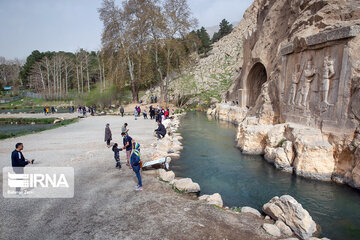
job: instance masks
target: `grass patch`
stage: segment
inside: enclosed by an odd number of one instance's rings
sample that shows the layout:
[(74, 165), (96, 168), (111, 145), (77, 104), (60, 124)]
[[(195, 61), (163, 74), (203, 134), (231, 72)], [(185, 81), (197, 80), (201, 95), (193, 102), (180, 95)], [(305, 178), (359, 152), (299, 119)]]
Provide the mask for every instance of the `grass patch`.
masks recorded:
[(0, 105), (0, 109), (4, 110), (11, 109), (31, 109), (38, 108), (42, 109), (45, 106), (56, 106), (62, 104), (66, 104), (70, 102), (68, 101), (61, 101), (49, 100), (41, 99), (26, 97), (7, 103), (1, 103)]
[(242, 208), (240, 207), (232, 207), (231, 210), (237, 212), (241, 212)]
[(281, 139), (277, 146), (278, 147), (282, 147), (283, 143), (288, 139), (284, 138), (282, 139)]
[(40, 124), (52, 124), (56, 118), (0, 118), (0, 124), (15, 124), (13, 123), (22, 124), (33, 124), (31, 123)]
[[(32, 130), (22, 131), (14, 133), (1, 133), (0, 131), (0, 140), (10, 138), (17, 137), (29, 134), (40, 132), (47, 130), (54, 129), (59, 127), (68, 125), (74, 123), (78, 121), (78, 119), (67, 119), (56, 124), (52, 124), (54, 120), (54, 118), (51, 122), (51, 126), (49, 123), (49, 127), (45, 128), (41, 128), (36, 130)], [(26, 121), (31, 120), (30, 122), (35, 119), (26, 119)], [(47, 123), (39, 122), (37, 123), (40, 124), (45, 124)], [(0, 121), (2, 120), (4, 119), (0, 119)], [(38, 119), (36, 120), (40, 120), (42, 119)]]

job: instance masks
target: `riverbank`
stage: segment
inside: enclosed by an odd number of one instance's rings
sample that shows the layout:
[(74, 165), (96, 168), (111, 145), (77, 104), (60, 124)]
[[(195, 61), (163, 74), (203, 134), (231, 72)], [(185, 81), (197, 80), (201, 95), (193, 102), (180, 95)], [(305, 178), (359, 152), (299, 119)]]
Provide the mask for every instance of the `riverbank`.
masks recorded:
[(262, 227), (266, 220), (247, 213), (236, 213), (219, 209), (199, 201), (195, 201), (193, 197), (175, 192), (170, 185), (153, 177), (153, 172), (143, 172), (144, 192), (135, 192), (136, 179), (134, 173), (125, 167), (125, 154), (121, 152), (121, 161), (124, 168), (120, 171), (116, 169), (113, 154), (105, 145), (103, 138), (105, 124), (109, 122), (113, 133), (113, 142), (121, 143), (120, 128), (125, 121), (129, 124), (130, 135), (142, 145), (142, 158), (151, 159), (153, 149), (150, 145), (157, 141), (153, 134), (156, 125), (155, 121), (139, 119), (135, 121), (133, 117), (103, 116), (80, 119), (78, 123), (38, 133), (0, 141), (0, 168), (8, 166), (10, 162), (9, 155), (16, 142), (23, 142), (25, 147), (24, 154), (27, 158), (36, 159), (36, 166), (70, 166), (75, 168), (75, 196), (71, 199), (3, 199), (0, 203), (0, 239), (7, 239), (82, 239), (86, 238), (113, 239), (278, 239), (267, 234)]
[(253, 155), (264, 155), (266, 160), (280, 170), (307, 178), (325, 181), (333, 181), (339, 183), (344, 183), (360, 190), (360, 150), (360, 127), (355, 133), (335, 132), (324, 132), (320, 129), (308, 126), (306, 121), (303, 125), (290, 122), (280, 122), (277, 115), (275, 117), (271, 111), (256, 113), (251, 109), (243, 108), (233, 105), (223, 103), (207, 110), (207, 114), (221, 120), (229, 121), (238, 125), (236, 140), (238, 146), (244, 154)]

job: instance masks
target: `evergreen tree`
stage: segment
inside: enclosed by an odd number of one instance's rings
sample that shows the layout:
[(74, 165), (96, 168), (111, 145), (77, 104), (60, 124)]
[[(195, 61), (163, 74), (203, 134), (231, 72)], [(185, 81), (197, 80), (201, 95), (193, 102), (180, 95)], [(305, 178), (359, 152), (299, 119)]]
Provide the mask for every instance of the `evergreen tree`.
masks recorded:
[(29, 82), (29, 80), (28, 78), (31, 72), (31, 70), (33, 66), (36, 62), (40, 61), (44, 55), (44, 54), (39, 52), (38, 50), (34, 50), (27, 58), (26, 61), (19, 74), (24, 86), (27, 86)]
[(220, 22), (219, 27), (219, 31), (215, 33), (214, 34), (212, 39), (212, 43), (219, 41), (221, 38), (231, 33), (233, 29), (233, 25), (229, 23), (226, 19), (224, 19)]
[(197, 33), (198, 38), (199, 38), (201, 43), (199, 49), (199, 53), (203, 53), (207, 54), (211, 49), (211, 40), (209, 35), (204, 27), (200, 28), (202, 29), (197, 30), (196, 35)]

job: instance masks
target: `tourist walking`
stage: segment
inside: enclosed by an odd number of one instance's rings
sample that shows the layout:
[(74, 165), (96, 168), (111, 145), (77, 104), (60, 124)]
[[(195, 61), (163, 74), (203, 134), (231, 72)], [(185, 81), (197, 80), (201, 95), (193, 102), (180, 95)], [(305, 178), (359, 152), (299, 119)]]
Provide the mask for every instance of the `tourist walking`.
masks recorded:
[(124, 115), (124, 109), (122, 105), (120, 108), (120, 113), (123, 118)]
[(119, 168), (120, 171), (121, 167), (120, 158), (119, 152), (123, 150), (122, 148), (118, 148), (118, 144), (116, 143), (115, 143), (112, 148), (112, 150), (114, 153), (114, 158), (116, 162), (116, 166), (114, 167)]
[(155, 94), (154, 100), (156, 104), (157, 102), (157, 96)]
[(45, 117), (47, 115), (47, 111), (45, 106), (43, 110), (44, 112)]
[(130, 166), (130, 158), (132, 150), (132, 139), (129, 135), (124, 132), (121, 133), (121, 134), (123, 138), (123, 145), (124, 145), (123, 149), (126, 149), (127, 160), (127, 164), (125, 165)]
[(136, 175), (138, 180), (138, 184), (135, 188), (136, 191), (142, 191), (143, 189), (142, 181), (140, 172), (141, 168), (141, 161), (140, 148), (140, 144), (134, 142), (134, 149), (131, 155), (131, 166)]
[(166, 130), (165, 126), (160, 122), (162, 121), (157, 121), (158, 125), (158, 127), (155, 131), (155, 132), (157, 135), (158, 139), (159, 139), (163, 138), (166, 134)]
[(106, 125), (105, 132), (105, 136), (104, 140), (106, 143), (108, 148), (110, 148), (110, 143), (112, 139), (112, 134), (110, 129), (110, 125), (108, 122)]
[(155, 96), (151, 95), (151, 103), (154, 103), (154, 97)]

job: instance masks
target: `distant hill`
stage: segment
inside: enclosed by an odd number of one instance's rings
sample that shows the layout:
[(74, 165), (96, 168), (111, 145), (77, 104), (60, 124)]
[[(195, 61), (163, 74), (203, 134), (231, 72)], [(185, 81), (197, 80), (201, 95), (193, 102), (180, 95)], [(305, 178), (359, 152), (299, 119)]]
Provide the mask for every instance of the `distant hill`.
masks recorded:
[[(219, 30), (219, 25), (216, 26), (206, 27), (206, 29), (211, 39), (213, 36), (213, 34)], [(235, 21), (235, 22), (230, 23), (233, 24), (234, 29), (240, 22), (239, 21)]]

